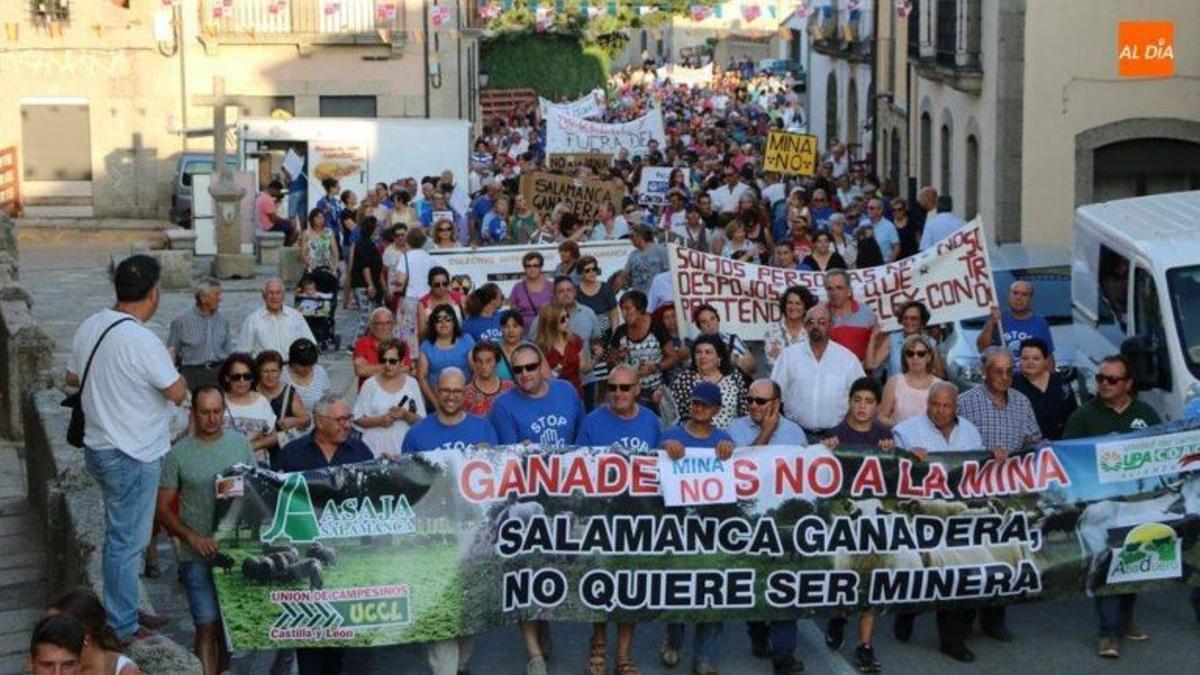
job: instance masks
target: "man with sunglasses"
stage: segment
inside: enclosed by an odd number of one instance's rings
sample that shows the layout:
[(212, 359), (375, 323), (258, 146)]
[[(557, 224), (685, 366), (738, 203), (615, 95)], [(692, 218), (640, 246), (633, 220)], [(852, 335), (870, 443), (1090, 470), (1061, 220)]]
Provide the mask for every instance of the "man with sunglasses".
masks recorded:
[(565, 380), (547, 378), (548, 373), (541, 350), (531, 343), (524, 343), (516, 347), (509, 361), (516, 387), (498, 397), (489, 416), (500, 443), (537, 443), (547, 448), (556, 448), (573, 444), (584, 415), (583, 405), (573, 386)]
[(781, 352), (771, 372), (771, 379), (779, 385), (784, 394), (784, 414), (804, 429), (815, 442), (824, 437), (826, 431), (842, 421), (848, 408), (848, 393), (854, 381), (865, 375), (859, 358), (847, 348), (830, 340), (830, 310), (824, 305), (818, 305), (806, 313), (804, 324), (809, 340), (793, 343)]
[(725, 165), (722, 174), (723, 184), (716, 188), (708, 191), (713, 206), (720, 214), (732, 214), (737, 211), (741, 198), (750, 192), (750, 187), (741, 181), (741, 177), (735, 167), (731, 165)]
[[(777, 383), (769, 379), (764, 378), (754, 381), (749, 388), (746, 396), (748, 415), (734, 419), (730, 424), (728, 432), (737, 447), (765, 445), (781, 445), (804, 446), (808, 443), (803, 429), (782, 415), (782, 391)], [(771, 658), (774, 673), (785, 674), (803, 670), (803, 664), (794, 655), (797, 642), (797, 624), (795, 620), (777, 621), (752, 621), (747, 623), (753, 655), (758, 658)]]
[[(1067, 420), (1062, 438), (1067, 439), (1125, 433), (1159, 424), (1161, 420), (1153, 408), (1136, 398), (1132, 374), (1128, 360), (1123, 355), (1112, 355), (1103, 359), (1095, 376), (1097, 387), (1096, 397), (1073, 412)], [(1137, 594), (1096, 596), (1095, 605), (1099, 628), (1099, 657), (1120, 658), (1120, 638), (1132, 641), (1145, 641), (1149, 636), (1134, 624), (1133, 618)]]

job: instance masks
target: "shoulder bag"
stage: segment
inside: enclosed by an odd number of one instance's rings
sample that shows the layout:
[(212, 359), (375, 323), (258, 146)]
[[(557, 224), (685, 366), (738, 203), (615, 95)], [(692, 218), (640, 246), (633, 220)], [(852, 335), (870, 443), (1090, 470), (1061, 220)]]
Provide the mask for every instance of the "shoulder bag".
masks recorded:
[(85, 425), (86, 421), (82, 406), (82, 396), (92, 362), (98, 348), (110, 331), (120, 324), (132, 320), (131, 316), (118, 320), (105, 329), (93, 347), (86, 363), (78, 391), (65, 397), (60, 405), (71, 409), (71, 414), (66, 436), (67, 443), (77, 448), (82, 448), (84, 444)]

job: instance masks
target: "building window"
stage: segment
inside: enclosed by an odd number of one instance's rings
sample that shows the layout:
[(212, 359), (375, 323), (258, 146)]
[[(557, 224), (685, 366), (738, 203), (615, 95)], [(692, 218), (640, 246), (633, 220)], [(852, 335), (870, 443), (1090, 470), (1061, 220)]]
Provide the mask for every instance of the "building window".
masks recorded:
[(950, 194), (952, 182), (951, 165), (951, 130), (949, 125), (943, 124), (940, 130), (940, 163), (941, 169), (939, 190), (941, 194)]
[(847, 141), (852, 157), (863, 158), (867, 155), (858, 148), (859, 142), (858, 102), (857, 87), (856, 81), (852, 78), (849, 82), (848, 86), (847, 105)]
[(44, 181), (55, 182), (60, 181), (79, 182), (92, 180), (92, 157), (90, 141), (90, 111), (87, 102), (74, 103), (52, 103), (22, 104), (20, 108), (21, 118), (21, 162), (24, 180), (32, 182)]
[(915, 58), (919, 57), (920, 49), (920, 20), (923, 0), (912, 0), (910, 13), (907, 18), (907, 41), (908, 53), (911, 57)]
[[(56, 21), (68, 21), (70, 18), (70, 13), (69, 0), (32, 0), (31, 7), (34, 20), (45, 22)], [(129, 8), (126, 4), (124, 8)], [(10, 37), (10, 41), (14, 38)]]
[(979, 148), (977, 138), (973, 135), (969, 135), (966, 141), (966, 184), (965, 217), (970, 218), (978, 213), (979, 183)]
[(948, 67), (954, 67), (956, 63), (957, 37), (958, 0), (939, 0), (937, 5), (935, 42), (936, 62), (940, 65)]
[(893, 127), (891, 142), (890, 171), (891, 178), (894, 184), (899, 188), (901, 175), (900, 162), (901, 147), (900, 142), (900, 135), (898, 127)]
[(827, 147), (832, 148), (833, 141), (838, 137), (838, 106), (837, 79), (835, 73), (830, 72), (827, 79), (826, 100), (826, 125), (825, 136)]
[(377, 101), (375, 96), (321, 96), (319, 101), (320, 117), (377, 117), (376, 109)]
[(932, 186), (932, 122), (931, 117), (928, 112), (921, 114), (920, 123), (920, 170), (921, 186)]

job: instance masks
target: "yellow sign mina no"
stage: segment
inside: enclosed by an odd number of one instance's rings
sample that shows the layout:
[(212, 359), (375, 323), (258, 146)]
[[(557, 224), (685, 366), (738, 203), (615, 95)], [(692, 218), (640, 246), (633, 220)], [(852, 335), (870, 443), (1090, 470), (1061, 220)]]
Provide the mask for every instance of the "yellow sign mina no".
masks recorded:
[(770, 131), (768, 135), (763, 160), (763, 170), (787, 174), (798, 174), (804, 176), (814, 176), (816, 168), (818, 140), (816, 136), (778, 131)]

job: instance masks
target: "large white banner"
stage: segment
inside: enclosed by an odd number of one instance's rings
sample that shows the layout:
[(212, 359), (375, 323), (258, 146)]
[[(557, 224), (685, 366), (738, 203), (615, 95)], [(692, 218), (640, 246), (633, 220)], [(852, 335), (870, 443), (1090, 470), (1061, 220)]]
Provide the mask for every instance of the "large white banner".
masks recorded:
[[(899, 330), (897, 314), (908, 301), (921, 301), (931, 313), (931, 323), (944, 323), (987, 315), (996, 298), (985, 236), (981, 220), (977, 218), (928, 250), (899, 261), (871, 268), (849, 271), (856, 301), (866, 304), (874, 310), (884, 331)], [(750, 340), (762, 340), (768, 325), (782, 319), (778, 300), (784, 289), (796, 285), (805, 286), (824, 301), (824, 273), (792, 270), (735, 261), (721, 256), (696, 251), (671, 243), (668, 248), (678, 318), (684, 321), (696, 305), (710, 304), (719, 312), (723, 330)]]
[(605, 109), (605, 90), (597, 88), (575, 101), (563, 103), (555, 103), (545, 98), (539, 97), (539, 101), (542, 117), (547, 118), (553, 115), (564, 115), (584, 119), (602, 115)]
[(631, 155), (645, 154), (650, 140), (655, 139), (665, 148), (666, 139), (661, 110), (655, 108), (645, 115), (626, 123), (616, 124), (602, 123), (564, 115), (553, 115), (546, 118), (547, 128), (546, 151), (552, 153), (602, 152), (616, 155), (619, 149), (627, 149)]
[(674, 85), (701, 86), (711, 83), (714, 78), (712, 65), (695, 68), (689, 68), (673, 64), (656, 69), (656, 76), (659, 81), (670, 79)]
[[(508, 298), (515, 283), (523, 276), (522, 257), (530, 251), (539, 251), (544, 259), (543, 271), (548, 278), (553, 278), (555, 268), (561, 262), (556, 243), (473, 248), (459, 248), (430, 251), (436, 265), (444, 267), (452, 273), (452, 286), (468, 291), (490, 282), (496, 283)], [(596, 257), (604, 278), (623, 268), (633, 247), (628, 240), (620, 240), (580, 244), (581, 254)]]

